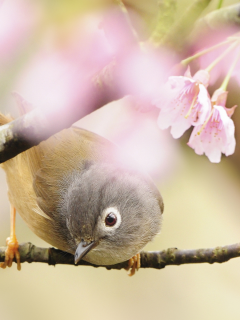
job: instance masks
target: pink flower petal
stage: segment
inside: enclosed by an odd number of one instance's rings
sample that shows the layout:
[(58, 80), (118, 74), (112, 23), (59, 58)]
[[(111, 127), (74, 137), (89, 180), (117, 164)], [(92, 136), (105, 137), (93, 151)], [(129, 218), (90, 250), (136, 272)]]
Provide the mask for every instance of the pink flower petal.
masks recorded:
[(191, 71), (190, 72), (190, 68), (188, 65), (186, 72), (184, 74), (185, 78), (186, 77), (192, 78)]
[(205, 153), (211, 162), (216, 163), (220, 162), (221, 158), (221, 153), (223, 153), (227, 156), (234, 153), (236, 143), (234, 135), (235, 130), (233, 121), (229, 118), (225, 109), (221, 106), (214, 106), (213, 114), (203, 129), (202, 126), (196, 126), (193, 131), (191, 135), (189, 140), (188, 145), (194, 149), (197, 154), (201, 154)]
[(189, 122), (185, 121), (185, 120), (182, 116), (177, 123), (176, 121), (176, 124), (172, 125), (171, 132), (171, 133), (173, 137), (173, 138), (177, 139), (181, 137), (185, 131), (189, 129), (191, 125)]
[(211, 103), (209, 95), (207, 89), (201, 83), (199, 86), (199, 92), (196, 103), (195, 107), (194, 107), (190, 116), (192, 119), (191, 125), (196, 126), (202, 124), (203, 124), (210, 114), (211, 108)]
[(228, 92), (226, 91), (221, 88), (217, 89), (213, 94), (211, 100), (213, 103), (219, 106), (221, 106), (225, 107), (227, 98)]
[(236, 108), (237, 108), (237, 105), (233, 106), (232, 108), (228, 108), (224, 107), (225, 111), (226, 111), (228, 116), (231, 117), (232, 117), (233, 113), (234, 113)]
[[(160, 97), (152, 103), (161, 109), (158, 120), (158, 124), (161, 129), (165, 129), (171, 126), (171, 133), (174, 138), (179, 138), (191, 125), (195, 126), (203, 124), (206, 119), (209, 115), (211, 110), (211, 103), (209, 95), (204, 85), (191, 78), (184, 76), (170, 76), (165, 86), (161, 90)], [(190, 70), (187, 71), (189, 74)]]
[(208, 87), (210, 79), (210, 75), (208, 71), (204, 70), (199, 70), (193, 77), (194, 80), (199, 82), (203, 84), (206, 87)]
[(233, 114), (237, 106), (238, 105), (236, 105), (231, 108), (227, 108), (225, 107), (227, 98), (228, 92), (222, 89), (223, 88), (218, 88), (213, 94), (211, 100), (213, 103), (214, 104), (219, 106), (223, 106), (229, 117), (232, 117)]

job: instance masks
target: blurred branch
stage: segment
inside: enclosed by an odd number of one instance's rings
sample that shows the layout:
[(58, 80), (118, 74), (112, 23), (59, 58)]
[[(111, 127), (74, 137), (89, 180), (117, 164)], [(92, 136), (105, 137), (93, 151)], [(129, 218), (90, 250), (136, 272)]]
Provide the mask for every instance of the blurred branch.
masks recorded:
[[(124, 23), (127, 27), (128, 28), (128, 32), (129, 36), (135, 38), (134, 40), (137, 41), (138, 37), (136, 32), (135, 29), (134, 29), (129, 16), (128, 11), (122, 0), (115, 0), (115, 2), (117, 5), (120, 11), (119, 13), (121, 14), (121, 19), (124, 19)], [(116, 34), (115, 35), (116, 37)]]
[(191, 4), (181, 17), (176, 22), (160, 41), (159, 45), (162, 45), (167, 46), (174, 49), (178, 51), (181, 51), (185, 43), (184, 40), (189, 34), (192, 30), (196, 21), (199, 17), (204, 9), (208, 6), (211, 1), (212, 0), (195, 0), (195, 1), (191, 3)]
[(219, 0), (217, 7), (217, 9), (220, 9), (222, 7), (223, 1), (224, 0)]
[(170, 29), (174, 22), (175, 15), (176, 9), (176, 0), (160, 0), (158, 3), (158, 10), (157, 21), (156, 26), (149, 40), (149, 41), (155, 45), (158, 45), (163, 37), (167, 34), (169, 29)]
[(212, 31), (216, 31), (224, 27), (228, 26), (230, 27), (235, 26), (239, 27), (240, 25), (240, 3), (233, 5), (216, 10), (212, 12), (211, 12), (202, 18), (197, 21), (190, 38), (194, 39), (202, 34), (207, 34), (207, 33)]
[[(188, 250), (179, 250), (176, 248), (172, 248), (158, 252), (141, 252), (141, 268), (150, 268), (161, 269), (168, 265), (177, 265), (197, 263), (223, 263), (233, 258), (240, 257), (240, 243), (221, 247), (204, 249)], [(47, 263), (51, 265), (61, 264), (74, 265), (74, 256), (70, 254), (54, 248), (39, 248), (30, 243), (24, 243), (19, 245), (19, 250), (21, 258), (21, 262), (38, 262)], [(81, 265), (97, 267), (104, 267), (108, 269), (120, 269), (128, 267), (128, 261), (123, 262), (115, 265), (107, 266), (101, 266), (93, 265), (85, 261), (81, 260), (78, 265)], [(5, 253), (6, 247), (0, 247), (0, 262), (3, 262), (5, 258)]]
[[(59, 131), (71, 126), (75, 122), (92, 112), (112, 101), (119, 99), (127, 94), (127, 93), (122, 90), (120, 95), (117, 87), (114, 83), (115, 76), (110, 77), (113, 82), (109, 85), (106, 78), (100, 86), (92, 81), (85, 85), (75, 102), (70, 107), (69, 105), (60, 109), (39, 109), (37, 108), (21, 117), (20, 117), (13, 121), (0, 127), (0, 163), (8, 160), (14, 157), (18, 154), (32, 147), (37, 145)], [(115, 73), (113, 69), (111, 73)]]

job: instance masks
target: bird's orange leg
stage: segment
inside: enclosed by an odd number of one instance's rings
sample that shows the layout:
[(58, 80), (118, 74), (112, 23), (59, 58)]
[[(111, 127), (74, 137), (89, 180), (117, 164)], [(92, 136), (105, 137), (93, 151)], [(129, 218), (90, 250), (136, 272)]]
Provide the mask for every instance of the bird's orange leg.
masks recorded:
[(9, 236), (6, 240), (7, 248), (5, 252), (5, 262), (1, 263), (0, 262), (0, 267), (3, 268), (10, 267), (12, 266), (12, 262), (15, 256), (17, 264), (17, 269), (20, 270), (21, 270), (20, 256), (18, 249), (19, 245), (16, 237), (15, 228), (16, 214), (16, 210), (14, 206), (12, 204), (10, 210), (11, 215), (10, 222), (10, 238)]
[(133, 276), (138, 269), (140, 268), (141, 264), (140, 253), (137, 254), (130, 259), (129, 259), (128, 263), (128, 267), (124, 269), (128, 270), (126, 271), (130, 270), (129, 276)]

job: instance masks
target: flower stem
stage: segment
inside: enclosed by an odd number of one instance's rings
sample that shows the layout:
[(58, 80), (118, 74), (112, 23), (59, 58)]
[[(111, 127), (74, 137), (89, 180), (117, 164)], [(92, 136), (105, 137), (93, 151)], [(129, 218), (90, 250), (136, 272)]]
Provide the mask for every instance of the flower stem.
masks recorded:
[(219, 87), (222, 88), (225, 92), (227, 88), (227, 86), (231, 77), (233, 71), (240, 57), (240, 48), (239, 51), (238, 51), (234, 60), (225, 78), (221, 86)]
[(231, 51), (239, 44), (239, 40), (236, 41), (230, 46), (216, 59), (205, 69), (206, 71), (210, 72), (222, 59)]
[(217, 9), (220, 9), (222, 7), (223, 1), (224, 0), (219, 0), (218, 4)]
[(216, 49), (217, 48), (229, 43), (237, 39), (231, 37), (230, 38), (211, 47), (203, 50), (199, 52), (194, 55), (187, 58), (181, 61), (181, 64), (185, 66), (187, 65), (193, 60), (203, 55)]

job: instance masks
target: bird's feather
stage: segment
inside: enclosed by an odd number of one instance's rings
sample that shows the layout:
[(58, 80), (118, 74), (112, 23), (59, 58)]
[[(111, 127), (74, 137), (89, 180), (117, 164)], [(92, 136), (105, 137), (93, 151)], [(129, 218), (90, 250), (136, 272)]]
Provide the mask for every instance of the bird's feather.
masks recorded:
[[(86, 130), (75, 127), (71, 127), (60, 132), (28, 150), (5, 162), (2, 166), (6, 173), (9, 191), (8, 189), (9, 200), (14, 206), (33, 232), (46, 241), (59, 248), (67, 250), (66, 243), (66, 239), (56, 230), (60, 228), (64, 230), (64, 225), (56, 226), (54, 217), (58, 214), (58, 209), (61, 205), (62, 197), (67, 186), (69, 178), (73, 175), (76, 170), (81, 170), (87, 159), (91, 159), (94, 161), (110, 161), (110, 158), (115, 157), (117, 148), (114, 144), (104, 138)], [(0, 126), (12, 121), (11, 117), (0, 114)], [(48, 234), (45, 233), (48, 229)]]

